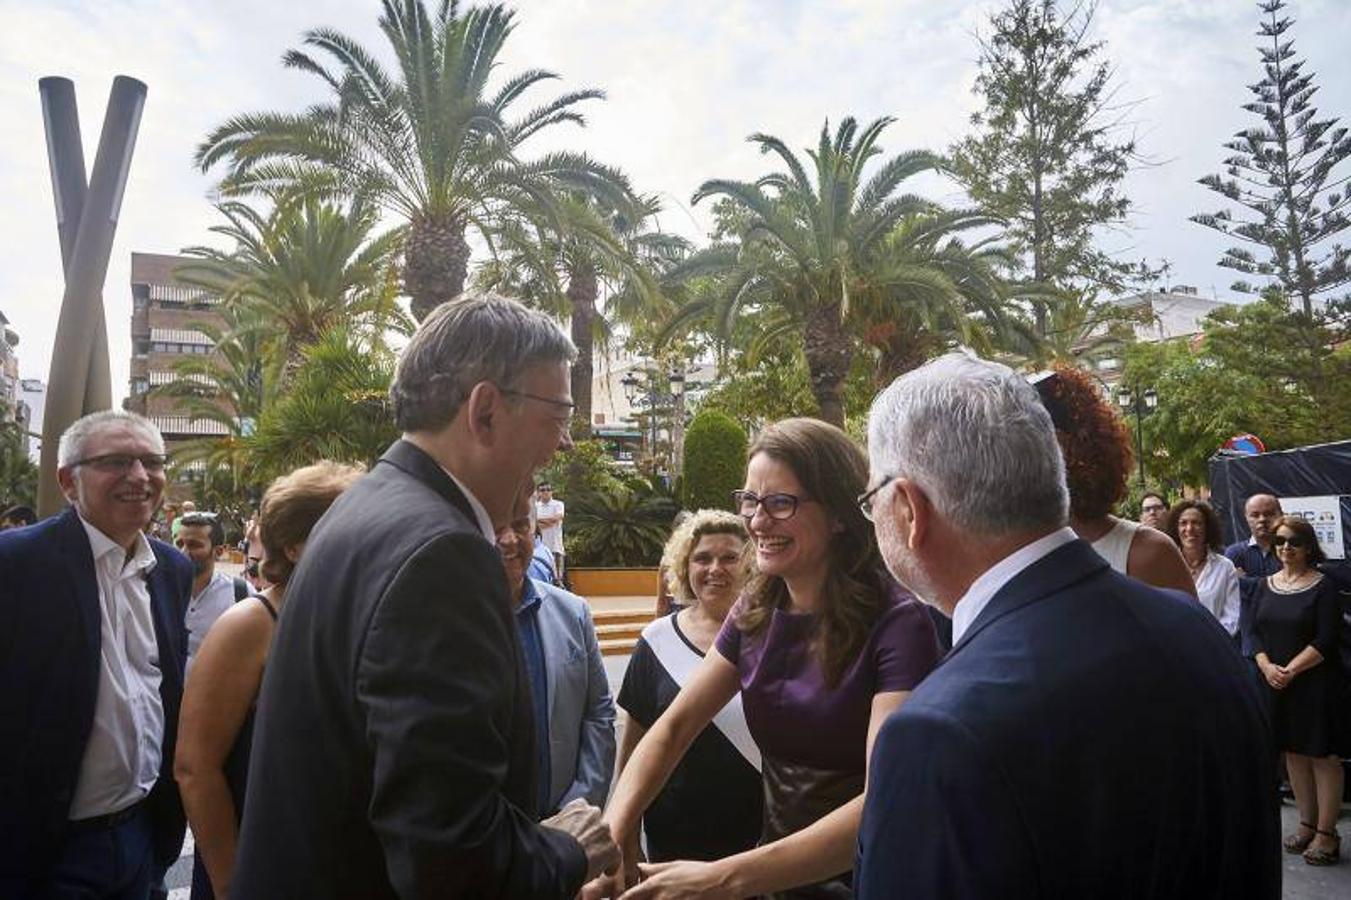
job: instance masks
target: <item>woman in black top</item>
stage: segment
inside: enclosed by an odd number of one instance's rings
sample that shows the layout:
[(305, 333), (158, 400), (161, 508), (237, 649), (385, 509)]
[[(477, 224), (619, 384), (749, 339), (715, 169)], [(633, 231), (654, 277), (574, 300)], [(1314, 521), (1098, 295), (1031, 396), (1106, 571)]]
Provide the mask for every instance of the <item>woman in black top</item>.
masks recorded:
[(259, 532), (263, 548), (262, 575), (271, 585), (262, 596), (247, 597), (218, 617), (201, 645), (183, 694), (174, 771), (196, 844), (191, 900), (208, 900), (228, 892), (242, 812), (255, 706), (276, 622), (285, 600), (285, 588), (312, 528), (338, 495), (362, 474), (362, 469), (323, 461), (295, 471), (274, 481), (264, 496), (259, 517)]
[(1335, 828), (1343, 790), (1343, 774), (1338, 754), (1342, 725), (1337, 704), (1340, 693), (1340, 671), (1337, 658), (1340, 623), (1339, 599), (1333, 584), (1313, 567), (1324, 559), (1312, 527), (1302, 518), (1286, 516), (1279, 521), (1272, 543), (1283, 568), (1261, 581), (1254, 596), (1253, 645), (1255, 660), (1271, 692), (1271, 709), (1277, 749), (1284, 751), (1287, 771), (1301, 819), (1299, 830), (1283, 841), (1286, 852), (1303, 854), (1306, 863), (1329, 866), (1338, 860), (1341, 840)]
[[(618, 699), (623, 727), (618, 763), (620, 772), (640, 739), (670, 705), (711, 646), (746, 577), (746, 530), (741, 518), (729, 513), (704, 509), (683, 523), (670, 538), (662, 560), (674, 599), (685, 607), (652, 622), (644, 631), (628, 665)], [(762, 792), (758, 751), (750, 737), (737, 695), (694, 742), (642, 819), (649, 859), (654, 862), (680, 859), (715, 860), (752, 848), (762, 829)]]

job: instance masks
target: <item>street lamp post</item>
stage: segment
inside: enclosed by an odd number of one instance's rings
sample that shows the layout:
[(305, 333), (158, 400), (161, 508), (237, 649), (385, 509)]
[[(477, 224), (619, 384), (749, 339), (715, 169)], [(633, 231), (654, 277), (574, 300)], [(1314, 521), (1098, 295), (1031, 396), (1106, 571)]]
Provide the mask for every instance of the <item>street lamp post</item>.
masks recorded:
[(1145, 488), (1145, 473), (1142, 424), (1143, 418), (1150, 414), (1158, 405), (1158, 395), (1152, 387), (1147, 387), (1142, 392), (1124, 384), (1118, 388), (1117, 399), (1118, 406), (1124, 410), (1133, 410), (1135, 421), (1136, 451), (1141, 489)]
[(673, 369), (669, 375), (669, 383), (673, 404), (672, 442), (673, 456), (671, 469), (673, 480), (681, 475), (683, 464), (684, 428), (686, 377), (683, 369)]

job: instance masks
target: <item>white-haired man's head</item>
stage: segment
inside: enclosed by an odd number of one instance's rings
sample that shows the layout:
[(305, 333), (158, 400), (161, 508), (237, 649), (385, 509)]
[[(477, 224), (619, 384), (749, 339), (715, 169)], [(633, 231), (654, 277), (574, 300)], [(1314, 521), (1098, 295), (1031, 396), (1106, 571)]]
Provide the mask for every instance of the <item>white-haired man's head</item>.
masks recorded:
[(83, 519), (123, 547), (129, 547), (159, 506), (165, 486), (165, 445), (159, 430), (146, 418), (124, 410), (112, 409), (87, 415), (70, 425), (62, 435), (58, 447), (58, 479), (64, 495)]
[(944, 592), (926, 561), (961, 551), (961, 546), (998, 547), (1059, 528), (1067, 522), (1069, 502), (1063, 459), (1049, 415), (1028, 381), (1007, 367), (964, 353), (950, 353), (896, 379), (873, 403), (867, 427), (872, 486), (881, 486), (872, 498), (872, 512), (882, 553), (891, 572), (928, 600), (940, 599)]

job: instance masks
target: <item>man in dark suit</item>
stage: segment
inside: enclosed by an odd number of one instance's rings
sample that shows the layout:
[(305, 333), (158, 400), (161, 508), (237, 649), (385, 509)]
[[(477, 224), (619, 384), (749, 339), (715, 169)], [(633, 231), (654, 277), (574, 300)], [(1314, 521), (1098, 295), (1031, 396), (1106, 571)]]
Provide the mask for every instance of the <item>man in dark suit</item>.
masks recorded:
[(112, 409), (77, 420), (60, 439), (58, 477), (72, 508), (39, 524), (0, 534), (0, 789), (0, 898), (146, 898), (163, 870), (178, 857), (184, 834), (184, 815), (171, 771), (187, 647), (184, 619), (192, 581), (192, 565), (173, 548), (141, 533), (161, 501), (165, 482), (164, 444), (158, 431), (146, 418)]
[(468, 295), (438, 308), (422, 324), (401, 358), (391, 393), (396, 421), (405, 432), (367, 475), (343, 495), (316, 526), (291, 581), (261, 690), (233, 893), (250, 900), (307, 898), (573, 898), (584, 881), (617, 864), (618, 852), (596, 809), (579, 800), (540, 824), (530, 682), (523, 668), (501, 561), (493, 544), (496, 527), (507, 523), (515, 497), (558, 447), (569, 448), (571, 342), (548, 317), (506, 299)]
[(862, 501), (871, 514), (888, 568), (917, 593), (953, 616), (955, 647), (880, 731), (874, 745), (859, 844), (855, 889), (860, 898), (1278, 898), (1280, 893), (1279, 825), (1268, 727), (1255, 689), (1224, 630), (1190, 597), (1153, 588), (1116, 573), (1068, 528), (1064, 466), (1049, 417), (1031, 387), (1007, 367), (952, 353), (898, 379), (874, 402), (868, 435), (874, 490)]

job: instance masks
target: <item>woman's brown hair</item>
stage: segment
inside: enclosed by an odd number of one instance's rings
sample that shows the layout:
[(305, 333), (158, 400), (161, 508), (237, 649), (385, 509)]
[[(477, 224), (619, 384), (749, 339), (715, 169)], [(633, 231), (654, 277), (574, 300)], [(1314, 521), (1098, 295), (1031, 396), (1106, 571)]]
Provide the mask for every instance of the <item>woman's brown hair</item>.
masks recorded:
[(1311, 568), (1325, 561), (1326, 557), (1319, 544), (1315, 530), (1304, 518), (1297, 516), (1285, 515), (1280, 518), (1272, 532), (1274, 537), (1279, 528), (1284, 527), (1294, 532), (1303, 542), (1307, 550), (1307, 563)]
[(1171, 508), (1164, 532), (1181, 548), (1179, 525), (1182, 514), (1188, 510), (1195, 509), (1201, 514), (1204, 524), (1206, 545), (1209, 550), (1219, 553), (1224, 547), (1218, 517), (1211, 505), (1202, 500), (1182, 499)]
[[(868, 466), (864, 453), (842, 430), (816, 419), (797, 418), (784, 420), (766, 428), (749, 448), (748, 459), (762, 453), (791, 469), (808, 497), (820, 503), (841, 528), (832, 534), (817, 630), (813, 645), (828, 686), (834, 687), (858, 654), (884, 608), (886, 596), (881, 575), (883, 566), (872, 526), (863, 516), (856, 499), (866, 488)], [(788, 590), (782, 578), (755, 573), (747, 586), (736, 625), (746, 634), (757, 634), (766, 629), (774, 610), (788, 606)]]
[(267, 555), (260, 567), (262, 576), (271, 584), (286, 585), (296, 565), (286, 557), (286, 549), (305, 542), (314, 526), (338, 496), (363, 474), (363, 468), (326, 461), (321, 462), (298, 469), (273, 481), (264, 495), (258, 517), (259, 536)]
[(1134, 461), (1128, 428), (1104, 396), (1099, 384), (1086, 372), (1072, 367), (1056, 367), (1056, 375), (1043, 390), (1049, 394), (1047, 406), (1056, 409), (1055, 420), (1057, 436), (1064, 458), (1072, 517), (1082, 521), (1095, 521), (1107, 516), (1126, 495), (1129, 476)]

